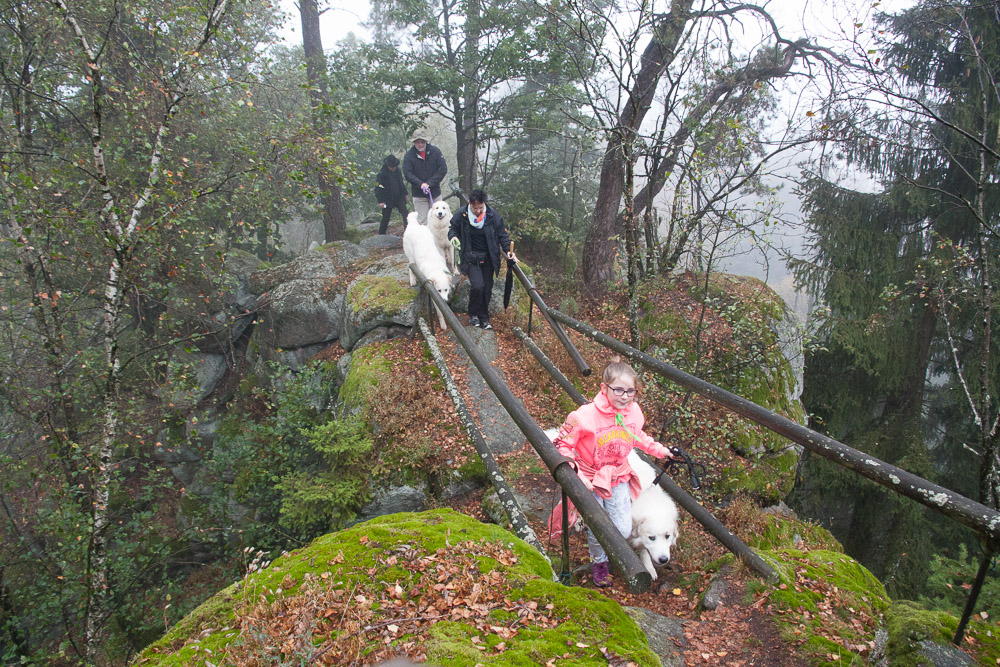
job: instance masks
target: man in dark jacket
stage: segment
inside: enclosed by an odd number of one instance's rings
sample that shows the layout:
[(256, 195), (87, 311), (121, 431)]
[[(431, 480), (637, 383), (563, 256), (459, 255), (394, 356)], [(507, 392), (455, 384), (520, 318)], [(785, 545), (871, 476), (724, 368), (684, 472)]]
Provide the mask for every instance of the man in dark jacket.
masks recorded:
[(411, 185), (414, 208), (418, 215), (421, 224), (426, 224), (428, 211), (431, 205), (431, 198), (438, 199), (441, 194), (440, 186), (447, 172), (447, 165), (442, 153), (437, 147), (429, 144), (425, 133), (417, 131), (413, 137), (413, 145), (405, 154), (403, 160), (403, 176)]
[(468, 310), (470, 316), (469, 325), (488, 330), (492, 329), (489, 317), (489, 308), (495, 276), (499, 272), (501, 251), (510, 260), (517, 261), (501, 216), (493, 209), (486, 205), (486, 193), (479, 188), (469, 193), (469, 205), (460, 209), (451, 219), (448, 236), (453, 247), (460, 250), (459, 271), (469, 277), (470, 291)]
[(403, 219), (404, 232), (407, 224), (407, 194), (399, 168), (399, 160), (393, 155), (389, 155), (383, 161), (383, 165), (376, 178), (376, 198), (382, 211), (382, 217), (379, 228), (379, 235), (385, 235), (393, 208), (398, 209)]

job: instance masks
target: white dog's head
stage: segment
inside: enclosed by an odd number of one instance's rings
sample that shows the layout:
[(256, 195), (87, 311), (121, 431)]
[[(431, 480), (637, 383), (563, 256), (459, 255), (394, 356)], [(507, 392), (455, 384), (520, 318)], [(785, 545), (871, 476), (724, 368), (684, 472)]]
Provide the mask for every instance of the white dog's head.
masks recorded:
[[(641, 495), (635, 502), (639, 507), (634, 506), (632, 515), (633, 523), (629, 543), (636, 550), (646, 550), (654, 566), (662, 566), (669, 562), (671, 557), (671, 549), (676, 543), (678, 535), (678, 520), (677, 513), (672, 501), (667, 498), (668, 505), (659, 500), (654, 503), (644, 503)], [(656, 487), (643, 493), (655, 493), (660, 490)], [(647, 511), (647, 508), (657, 510), (653, 512)]]
[(449, 222), (452, 216), (452, 213), (449, 204), (443, 200), (438, 200), (431, 206), (428, 215), (428, 220), (433, 220), (437, 222)]
[(429, 278), (435, 289), (445, 302), (448, 302), (452, 288), (451, 283), (451, 274), (447, 272), (443, 272), (439, 275), (435, 275)]

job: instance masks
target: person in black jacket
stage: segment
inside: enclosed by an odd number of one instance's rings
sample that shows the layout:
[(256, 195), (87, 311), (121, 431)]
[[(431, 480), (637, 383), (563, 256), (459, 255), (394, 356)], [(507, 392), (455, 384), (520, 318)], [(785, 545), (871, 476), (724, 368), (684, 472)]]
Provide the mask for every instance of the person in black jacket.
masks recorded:
[(403, 160), (403, 176), (411, 185), (414, 209), (418, 214), (420, 224), (426, 224), (428, 211), (431, 205), (431, 198), (438, 199), (441, 194), (440, 186), (447, 172), (447, 165), (442, 153), (437, 147), (429, 144), (425, 133), (417, 131), (413, 137), (413, 145), (405, 154)]
[(517, 261), (501, 216), (486, 204), (487, 195), (482, 189), (475, 189), (469, 193), (469, 205), (461, 208), (451, 219), (448, 236), (453, 247), (460, 251), (459, 271), (468, 276), (470, 282), (469, 311), (469, 325), (488, 330), (492, 329), (489, 318), (489, 303), (491, 299), (495, 275), (499, 272), (501, 251), (510, 260)]
[(383, 165), (376, 178), (376, 198), (382, 211), (382, 217), (379, 228), (378, 234), (385, 235), (393, 208), (398, 209), (403, 219), (404, 232), (407, 224), (407, 194), (399, 168), (399, 160), (393, 155), (388, 155), (383, 161)]

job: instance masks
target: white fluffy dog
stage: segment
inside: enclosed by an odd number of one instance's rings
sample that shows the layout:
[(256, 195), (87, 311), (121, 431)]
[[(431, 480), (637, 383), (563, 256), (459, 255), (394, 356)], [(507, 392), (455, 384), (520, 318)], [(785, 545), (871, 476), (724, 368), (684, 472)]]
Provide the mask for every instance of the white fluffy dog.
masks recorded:
[(677, 542), (678, 532), (678, 511), (672, 498), (658, 485), (651, 485), (658, 472), (639, 457), (634, 450), (628, 456), (629, 464), (638, 476), (643, 490), (638, 498), (634, 499), (631, 506), (632, 528), (629, 543), (638, 554), (643, 564), (654, 580), (658, 577), (654, 567), (665, 565), (670, 559), (670, 549)]
[(438, 248), (446, 260), (448, 269), (454, 274), (458, 273), (454, 257), (454, 251), (448, 240), (448, 234), (452, 213), (449, 204), (442, 199), (434, 202), (428, 213), (427, 219), (428, 225), (434, 235)]
[[(416, 265), (420, 271), (433, 285), (435, 289), (446, 302), (451, 294), (451, 275), (443, 257), (438, 251), (433, 234), (427, 226), (409, 223), (403, 235), (403, 250), (408, 262)], [(442, 312), (435, 304), (439, 319), (440, 326), (444, 331), (448, 328)], [(412, 271), (408, 271), (411, 286), (416, 285), (416, 277)]]

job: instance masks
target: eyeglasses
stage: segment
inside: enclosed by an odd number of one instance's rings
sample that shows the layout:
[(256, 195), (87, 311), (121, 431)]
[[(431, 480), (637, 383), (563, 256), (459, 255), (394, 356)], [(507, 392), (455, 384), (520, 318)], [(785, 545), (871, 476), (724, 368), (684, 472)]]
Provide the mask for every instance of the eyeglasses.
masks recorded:
[(633, 397), (637, 392), (635, 388), (627, 389), (620, 387), (608, 387), (614, 394), (614, 395), (619, 397), (624, 395), (628, 397)]

